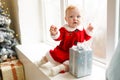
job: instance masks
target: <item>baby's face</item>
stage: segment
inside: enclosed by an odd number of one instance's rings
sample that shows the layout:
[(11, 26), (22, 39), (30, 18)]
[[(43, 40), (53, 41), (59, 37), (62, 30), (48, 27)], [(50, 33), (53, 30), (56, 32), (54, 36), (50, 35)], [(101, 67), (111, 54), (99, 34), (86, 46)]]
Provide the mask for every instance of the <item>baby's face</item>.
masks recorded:
[(80, 16), (81, 18), (80, 13), (78, 9), (71, 9), (73, 10), (69, 10), (66, 14), (66, 17), (65, 17), (67, 24), (68, 22), (69, 27), (74, 28), (80, 25)]

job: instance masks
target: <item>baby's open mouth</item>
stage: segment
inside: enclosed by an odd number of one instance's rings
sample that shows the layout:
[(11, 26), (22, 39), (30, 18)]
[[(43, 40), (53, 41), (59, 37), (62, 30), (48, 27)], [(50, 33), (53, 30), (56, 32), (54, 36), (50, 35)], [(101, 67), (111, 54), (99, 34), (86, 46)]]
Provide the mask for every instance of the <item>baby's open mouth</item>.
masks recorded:
[(73, 24), (77, 24), (77, 22), (73, 22)]

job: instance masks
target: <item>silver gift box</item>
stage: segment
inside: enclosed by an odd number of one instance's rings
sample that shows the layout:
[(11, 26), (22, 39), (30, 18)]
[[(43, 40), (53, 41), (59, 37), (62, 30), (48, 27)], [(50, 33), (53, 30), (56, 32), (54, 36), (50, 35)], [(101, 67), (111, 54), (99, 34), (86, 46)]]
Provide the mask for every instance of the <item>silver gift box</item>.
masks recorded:
[(69, 70), (71, 74), (78, 78), (86, 76), (91, 74), (92, 70), (92, 53), (93, 53), (91, 48), (87, 49), (81, 48), (76, 47), (78, 46), (72, 46), (74, 47), (70, 48), (70, 57), (69, 66), (70, 70)]

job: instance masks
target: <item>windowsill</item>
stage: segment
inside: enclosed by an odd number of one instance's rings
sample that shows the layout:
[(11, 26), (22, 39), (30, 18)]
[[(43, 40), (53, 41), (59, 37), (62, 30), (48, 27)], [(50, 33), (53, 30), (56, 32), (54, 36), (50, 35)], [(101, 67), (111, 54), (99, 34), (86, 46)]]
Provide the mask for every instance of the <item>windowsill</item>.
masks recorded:
[[(50, 70), (51, 64), (49, 63), (45, 65), (42, 66), (46, 66), (38, 69), (41, 70), (43, 73), (44, 74), (51, 80), (105, 80), (105, 67), (101, 66), (101, 64), (93, 60), (92, 74), (89, 76), (88, 76), (81, 78), (76, 78), (69, 73), (69, 72), (62, 74), (60, 74), (54, 77), (51, 77), (47, 75), (48, 71)], [(30, 44), (26, 45), (28, 44), (24, 45), (18, 45), (17, 47), (17, 51), (18, 49), (21, 53), (18, 53), (19, 57), (21, 54), (22, 53), (25, 57), (25, 58), (29, 58), (27, 59), (31, 61), (31, 63), (35, 64), (34, 63), (42, 58), (42, 56), (44, 56), (48, 50), (53, 48), (53, 47), (44, 43), (40, 43), (38, 44)], [(23, 62), (24, 64), (24, 61)]]

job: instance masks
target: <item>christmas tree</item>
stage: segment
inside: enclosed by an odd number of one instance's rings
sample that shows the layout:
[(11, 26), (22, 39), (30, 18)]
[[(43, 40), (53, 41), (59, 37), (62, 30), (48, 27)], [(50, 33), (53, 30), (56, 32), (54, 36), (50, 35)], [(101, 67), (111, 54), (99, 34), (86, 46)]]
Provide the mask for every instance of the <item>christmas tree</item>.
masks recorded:
[(3, 9), (1, 7), (0, 9), (0, 63), (8, 60), (17, 59), (17, 55), (15, 49), (16, 44), (17, 46), (17, 41), (15, 37), (14, 36), (14, 31), (11, 29), (10, 29), (9, 25), (10, 27), (11, 19), (6, 15), (8, 14), (5, 14)]

